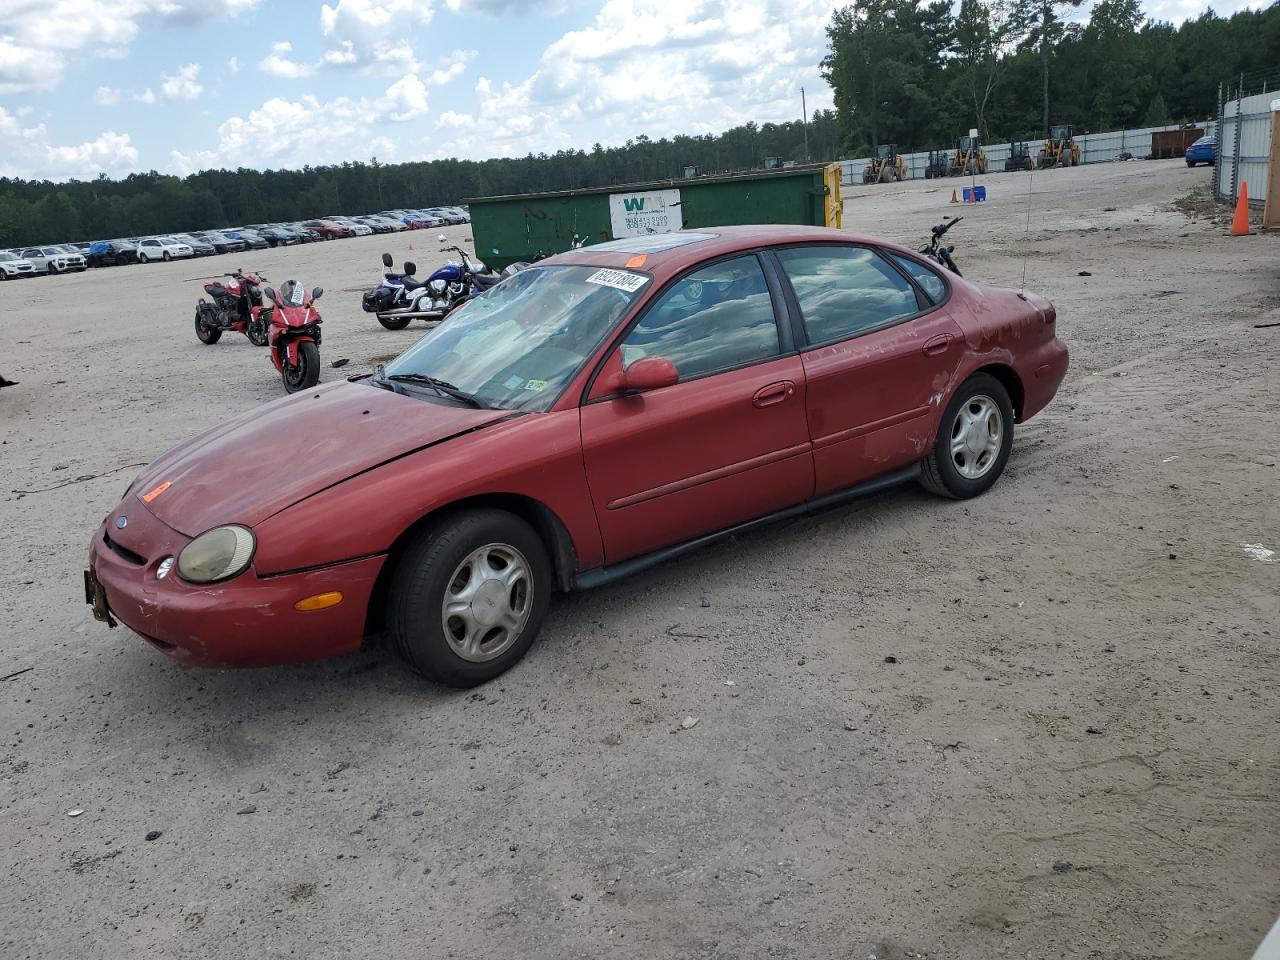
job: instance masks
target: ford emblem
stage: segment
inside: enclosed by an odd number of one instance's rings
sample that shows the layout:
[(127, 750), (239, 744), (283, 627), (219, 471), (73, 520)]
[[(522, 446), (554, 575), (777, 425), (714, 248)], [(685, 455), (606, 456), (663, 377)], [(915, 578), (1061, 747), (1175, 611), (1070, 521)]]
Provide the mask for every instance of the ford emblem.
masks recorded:
[(115, 524), (116, 528), (122, 530), (127, 527), (128, 523), (127, 516), (122, 515), (117, 518)]

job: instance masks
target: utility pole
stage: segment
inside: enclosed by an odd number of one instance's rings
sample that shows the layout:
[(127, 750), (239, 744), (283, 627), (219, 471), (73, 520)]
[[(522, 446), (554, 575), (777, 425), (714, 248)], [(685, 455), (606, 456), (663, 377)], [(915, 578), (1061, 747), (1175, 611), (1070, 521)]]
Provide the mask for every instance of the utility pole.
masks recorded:
[(805, 91), (802, 85), (801, 89), (802, 99), (802, 125), (804, 133), (804, 139), (805, 161), (809, 162), (810, 158), (807, 131), (807, 109), (805, 97)]

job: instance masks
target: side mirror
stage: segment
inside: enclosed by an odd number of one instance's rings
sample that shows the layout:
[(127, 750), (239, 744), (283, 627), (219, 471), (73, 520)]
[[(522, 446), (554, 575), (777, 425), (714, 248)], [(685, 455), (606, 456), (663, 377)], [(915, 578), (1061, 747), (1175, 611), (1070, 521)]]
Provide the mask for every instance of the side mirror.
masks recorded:
[(311, 295), (313, 301), (318, 300), (322, 296), (323, 292), (323, 288), (318, 286), (313, 289)]
[(407, 276), (416, 276), (416, 263), (411, 261), (405, 261), (403, 265), (404, 273)]
[(274, 303), (277, 299), (277, 295), (275, 289), (269, 286), (263, 288), (263, 294), (268, 300)]
[(391, 269), (393, 265), (393, 261), (391, 255), (385, 252), (382, 255), (382, 263), (386, 268)]
[(680, 380), (676, 366), (668, 359), (663, 357), (644, 357), (635, 361), (624, 369), (623, 386), (625, 390), (638, 392), (652, 390), (674, 385)]

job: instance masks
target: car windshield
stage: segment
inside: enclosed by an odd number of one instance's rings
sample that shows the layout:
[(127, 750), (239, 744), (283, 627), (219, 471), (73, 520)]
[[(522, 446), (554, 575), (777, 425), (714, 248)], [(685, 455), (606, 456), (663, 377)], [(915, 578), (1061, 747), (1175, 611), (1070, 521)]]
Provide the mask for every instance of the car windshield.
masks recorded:
[[(646, 274), (584, 266), (554, 265), (525, 269), (466, 303), (437, 328), (385, 368), (387, 378), (431, 377), (475, 397), (483, 406), (528, 411), (548, 410), (575, 373), (650, 281)], [(422, 396), (435, 398), (429, 386)]]
[(12, 261), (20, 259), (13, 254), (5, 251), (0, 251), (0, 261)]

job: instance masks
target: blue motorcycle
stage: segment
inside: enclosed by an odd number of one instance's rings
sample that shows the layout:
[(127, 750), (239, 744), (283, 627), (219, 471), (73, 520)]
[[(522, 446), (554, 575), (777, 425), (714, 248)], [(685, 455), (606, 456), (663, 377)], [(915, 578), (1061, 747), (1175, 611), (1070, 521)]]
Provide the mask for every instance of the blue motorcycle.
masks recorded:
[[(473, 261), (464, 249), (456, 245), (441, 247), (441, 252), (453, 252), (459, 255), (460, 261), (451, 260), (422, 282), (412, 275), (416, 272), (416, 264), (406, 261), (403, 273), (390, 272), (393, 262), (390, 254), (383, 253), (383, 263), (388, 269), (382, 282), (363, 296), (362, 307), (367, 312), (373, 312), (384, 327), (393, 330), (404, 329), (412, 319), (422, 319), (430, 326), (435, 326), (456, 307), (530, 265), (522, 262), (513, 264), (500, 272), (494, 272), (481, 262)], [(447, 238), (442, 235), (438, 239), (447, 245)]]

